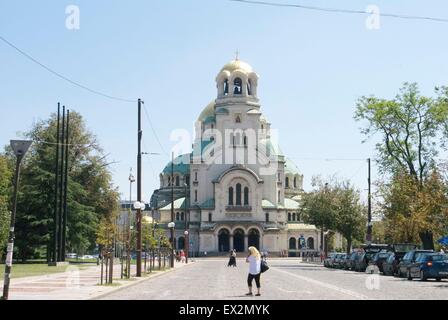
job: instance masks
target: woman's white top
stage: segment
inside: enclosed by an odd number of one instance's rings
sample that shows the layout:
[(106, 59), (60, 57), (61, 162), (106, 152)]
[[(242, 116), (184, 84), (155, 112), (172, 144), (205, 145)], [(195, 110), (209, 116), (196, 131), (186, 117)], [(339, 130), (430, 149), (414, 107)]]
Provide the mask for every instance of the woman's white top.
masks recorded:
[(253, 275), (256, 275), (260, 273), (261, 271), (261, 258), (260, 260), (256, 260), (258, 259), (254, 256), (252, 255), (248, 257), (249, 265), (249, 273)]

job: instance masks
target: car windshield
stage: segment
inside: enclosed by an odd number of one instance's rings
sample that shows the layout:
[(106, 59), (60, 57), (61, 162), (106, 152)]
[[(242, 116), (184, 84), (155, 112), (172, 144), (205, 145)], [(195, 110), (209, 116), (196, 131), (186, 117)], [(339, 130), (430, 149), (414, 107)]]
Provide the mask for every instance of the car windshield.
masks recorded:
[(413, 244), (396, 244), (394, 245), (393, 245), (395, 253), (396, 252), (407, 252), (413, 250), (415, 250), (417, 246)]
[(390, 256), (390, 253), (382, 253), (378, 254), (379, 258), (386, 259)]
[(421, 262), (426, 260), (427, 257), (431, 255), (431, 253), (416, 253), (416, 258), (414, 259), (418, 262)]

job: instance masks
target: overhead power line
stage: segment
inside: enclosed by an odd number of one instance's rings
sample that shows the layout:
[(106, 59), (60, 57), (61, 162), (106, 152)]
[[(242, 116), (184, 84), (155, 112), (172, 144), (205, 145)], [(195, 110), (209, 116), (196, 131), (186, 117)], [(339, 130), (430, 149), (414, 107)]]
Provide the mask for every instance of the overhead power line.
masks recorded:
[(138, 101), (136, 100), (128, 99), (112, 96), (90, 88), (70, 79), (47, 66), (36, 59), (16, 46), (12, 43), (4, 38), (5, 37), (0, 36), (0, 40), (9, 46), (28, 59), (46, 70), (54, 75), (71, 84), (87, 91), (94, 94), (110, 99), (119, 101), (133, 103)]
[(170, 154), (168, 154), (160, 141), (160, 140), (157, 134), (150, 118), (149, 114), (145, 105), (143, 105), (143, 107), (147, 121), (149, 122), (151, 129), (160, 147), (164, 154), (168, 156)]
[[(285, 3), (278, 3), (265, 1), (245, 0), (226, 0), (228, 1), (244, 3), (252, 5), (257, 5), (279, 7), (287, 7), (318, 11), (325, 12), (337, 13), (356, 14), (373, 14), (365, 10), (355, 10), (334, 8), (322, 7), (310, 6), (297, 4)], [(403, 19), (420, 20), (425, 20), (448, 23), (448, 18), (441, 18), (426, 16), (421, 16), (409, 15), (390, 13), (380, 13), (379, 16), (395, 18)]]

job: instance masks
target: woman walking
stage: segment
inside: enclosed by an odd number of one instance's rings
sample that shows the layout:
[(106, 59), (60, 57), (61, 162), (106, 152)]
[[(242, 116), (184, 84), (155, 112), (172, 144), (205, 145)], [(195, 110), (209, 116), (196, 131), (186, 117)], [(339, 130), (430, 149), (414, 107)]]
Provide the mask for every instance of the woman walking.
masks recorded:
[(252, 285), (254, 278), (256, 283), (257, 288), (257, 292), (256, 296), (261, 296), (260, 290), (261, 288), (260, 280), (261, 272), (261, 257), (260, 252), (254, 247), (252, 246), (248, 248), (249, 252), (249, 256), (247, 257), (246, 262), (249, 263), (249, 271), (247, 283), (248, 283), (249, 293), (245, 294), (248, 296), (252, 296), (253, 294), (252, 289)]
[(228, 267), (232, 267), (230, 266), (236, 267), (236, 255), (235, 250), (231, 250), (230, 253), (228, 265)]

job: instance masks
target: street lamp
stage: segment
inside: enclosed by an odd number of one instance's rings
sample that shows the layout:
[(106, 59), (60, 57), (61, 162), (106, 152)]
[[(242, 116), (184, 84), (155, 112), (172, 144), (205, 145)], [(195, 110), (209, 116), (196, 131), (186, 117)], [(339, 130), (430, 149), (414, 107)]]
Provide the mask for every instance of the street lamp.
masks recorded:
[(9, 293), (10, 275), (12, 266), (13, 256), (14, 238), (15, 236), (14, 231), (16, 214), (17, 204), (17, 196), (19, 184), (20, 166), (21, 162), (32, 143), (32, 141), (15, 140), (11, 140), (10, 143), (13, 151), (16, 157), (16, 165), (14, 182), (13, 205), (13, 209), (11, 213), (10, 229), (7, 250), (7, 254), (5, 266), (4, 283), (3, 295), (2, 300), (8, 300)]
[(188, 264), (189, 248), (189, 231), (187, 230), (184, 231), (185, 239), (184, 244), (184, 248), (186, 260), (186, 264)]
[(174, 268), (174, 232), (175, 224), (174, 222), (170, 222), (169, 224), (168, 222), (168, 228), (170, 229), (171, 233), (171, 246), (172, 244), (171, 253), (171, 257), (170, 262), (171, 268)]

